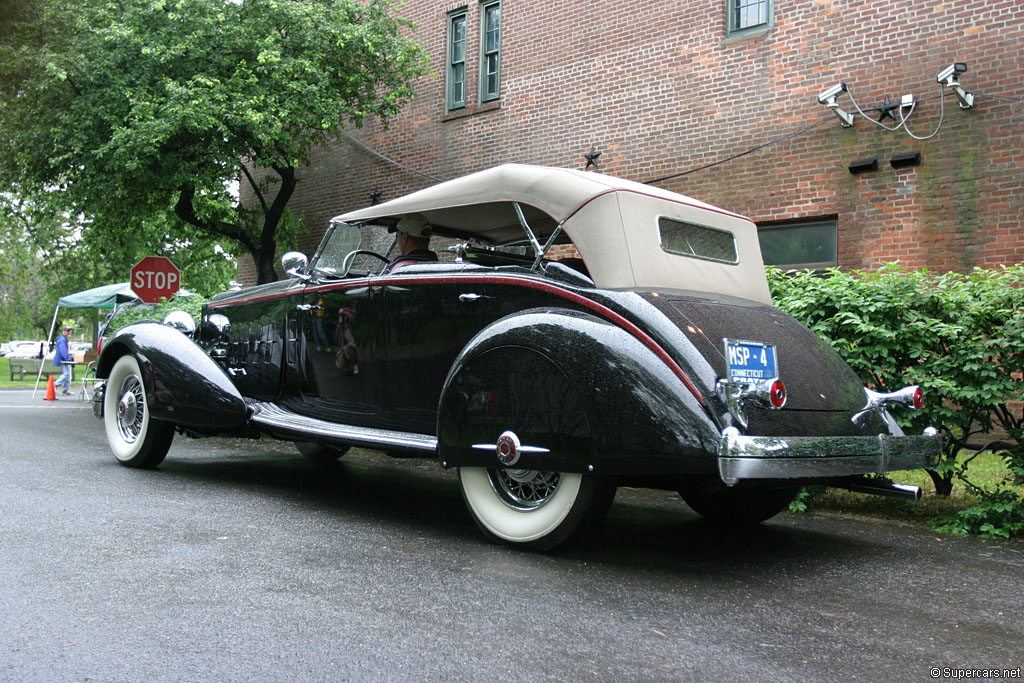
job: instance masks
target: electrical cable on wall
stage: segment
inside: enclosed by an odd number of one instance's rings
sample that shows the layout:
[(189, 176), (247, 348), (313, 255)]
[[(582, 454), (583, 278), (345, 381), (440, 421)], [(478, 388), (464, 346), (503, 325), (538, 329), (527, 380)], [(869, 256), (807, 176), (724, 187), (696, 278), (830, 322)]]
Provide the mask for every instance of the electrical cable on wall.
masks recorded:
[(420, 171), (387, 156), (373, 149), (344, 130), (339, 128), (338, 132), (359, 147), (385, 161), (418, 175), (437, 182), (444, 182), (444, 180)]
[[(938, 97), (940, 101), (940, 118), (935, 128), (928, 136), (918, 136), (909, 129), (907, 122), (914, 112), (919, 101), (915, 99), (908, 105), (897, 105), (900, 112), (900, 119), (896, 126), (891, 127), (881, 123), (881, 118), (877, 121), (869, 117), (859, 105), (854, 97), (852, 90), (847, 86), (846, 93), (856, 109), (865, 120), (890, 132), (896, 132), (902, 127), (911, 138), (918, 140), (927, 140), (937, 135), (943, 124), (945, 112), (944, 104), (945, 98), (945, 88), (940, 86), (940, 93)], [(875, 112), (883, 110), (875, 107)], [(888, 103), (888, 95), (885, 99)]]
[(696, 168), (647, 181), (643, 181), (643, 184), (654, 184), (680, 177), (704, 170), (729, 162), (773, 145), (789, 140), (831, 121), (831, 117), (824, 117), (817, 122), (801, 128), (793, 132), (721, 160), (704, 165)]

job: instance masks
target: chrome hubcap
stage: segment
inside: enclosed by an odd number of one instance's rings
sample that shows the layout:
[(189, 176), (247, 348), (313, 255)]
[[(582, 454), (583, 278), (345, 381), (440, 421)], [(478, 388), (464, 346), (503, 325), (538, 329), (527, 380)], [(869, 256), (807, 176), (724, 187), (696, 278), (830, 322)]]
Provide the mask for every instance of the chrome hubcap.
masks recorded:
[(144, 397), (143, 388), (138, 377), (132, 375), (124, 379), (120, 388), (120, 397), (117, 407), (117, 425), (120, 436), (128, 443), (134, 443), (139, 437), (142, 431), (144, 412)]
[(556, 472), (516, 469), (489, 470), (489, 477), (492, 487), (500, 499), (508, 506), (518, 510), (528, 511), (540, 508), (554, 496), (561, 478), (561, 473)]

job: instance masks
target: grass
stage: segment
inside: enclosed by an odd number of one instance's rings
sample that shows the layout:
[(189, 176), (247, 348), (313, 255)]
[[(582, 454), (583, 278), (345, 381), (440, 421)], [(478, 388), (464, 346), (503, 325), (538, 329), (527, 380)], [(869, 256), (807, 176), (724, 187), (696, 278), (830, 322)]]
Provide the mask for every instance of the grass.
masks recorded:
[[(8, 358), (4, 357), (0, 359), (0, 389), (23, 388), (31, 389), (35, 386), (37, 375), (35, 374), (25, 376), (23, 380), (15, 379), (11, 381), (10, 368), (10, 362)], [(83, 366), (77, 366), (75, 372), (75, 380), (72, 384), (74, 390), (80, 385), (80, 379)], [(45, 390), (47, 383), (47, 377), (44, 375), (41, 379), (39, 385), (40, 389)], [(51, 358), (45, 362), (49, 363), (53, 360)]]
[[(0, 359), (0, 388), (31, 388), (35, 386), (35, 376), (32, 377), (26, 376), (22, 382), (17, 379), (12, 381), (10, 378), (10, 361), (5, 357)], [(40, 385), (43, 386), (45, 382), (41, 382)]]

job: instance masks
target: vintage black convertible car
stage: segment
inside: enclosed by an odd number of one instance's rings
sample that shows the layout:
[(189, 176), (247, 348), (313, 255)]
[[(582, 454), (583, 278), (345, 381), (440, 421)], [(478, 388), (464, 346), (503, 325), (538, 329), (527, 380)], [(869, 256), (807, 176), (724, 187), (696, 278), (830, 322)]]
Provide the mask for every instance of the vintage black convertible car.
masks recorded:
[[(619, 484), (676, 490), (696, 512), (732, 524), (762, 521), (786, 507), (801, 484), (814, 483), (892, 495), (917, 496), (920, 491), (862, 475), (933, 466), (941, 446), (935, 430), (906, 436), (885, 408), (919, 409), (921, 396), (916, 386), (885, 395), (868, 390), (829, 346), (796, 321), (772, 307), (754, 224), (737, 215), (670, 192), (608, 176), (554, 168), (506, 164), (335, 218), (313, 258), (285, 254), (286, 281), (223, 293), (208, 303), (198, 324), (186, 315), (126, 326), (104, 344), (97, 375), (107, 381), (95, 400), (115, 457), (126, 466), (152, 469), (164, 459), (175, 431), (190, 435), (264, 435), (292, 441), (310, 458), (335, 459), (354, 446), (437, 459), (443, 468), (455, 468), (468, 509), (488, 538), (540, 550), (562, 543), (605, 512)], [(406, 216), (418, 216), (451, 245), (440, 262), (414, 263), (384, 274), (389, 257), (372, 249)]]

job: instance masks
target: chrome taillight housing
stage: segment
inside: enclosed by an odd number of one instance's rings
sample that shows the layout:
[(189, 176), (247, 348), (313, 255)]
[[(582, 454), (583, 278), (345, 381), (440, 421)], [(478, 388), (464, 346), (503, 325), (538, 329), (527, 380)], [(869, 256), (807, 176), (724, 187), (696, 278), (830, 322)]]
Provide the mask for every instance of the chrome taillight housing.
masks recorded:
[(899, 406), (909, 410), (922, 410), (924, 403), (922, 389), (916, 385), (911, 385), (896, 391), (886, 393), (878, 392), (865, 388), (866, 404), (852, 419), (855, 424), (862, 424), (868, 415), (883, 412), (890, 406)]
[(747, 384), (734, 383), (723, 379), (719, 381), (717, 387), (719, 396), (727, 406), (730, 413), (741, 427), (747, 427), (748, 421), (744, 411), (747, 406), (752, 406), (773, 409), (781, 409), (785, 405), (787, 398), (787, 391), (781, 380), (776, 377)]
[(887, 408), (892, 405), (897, 405), (910, 410), (920, 410), (923, 406), (923, 391), (919, 386), (911, 385), (894, 392), (884, 393), (865, 389), (867, 404), (863, 410), (868, 411)]

